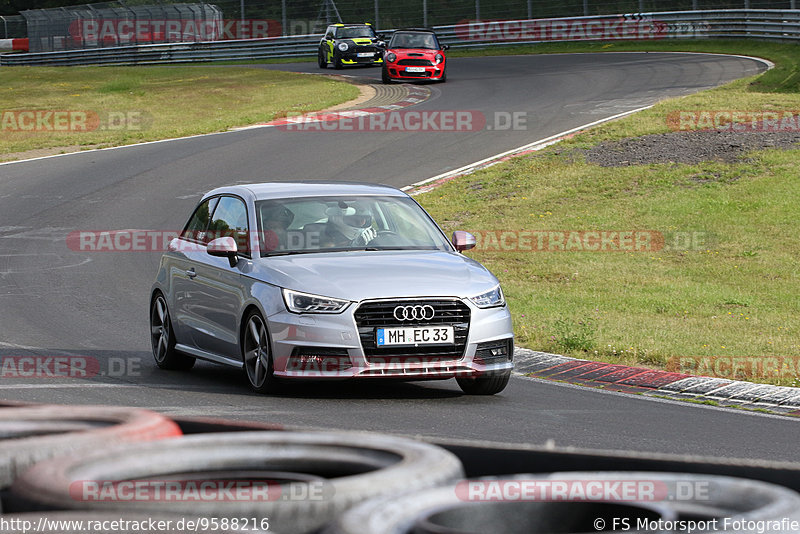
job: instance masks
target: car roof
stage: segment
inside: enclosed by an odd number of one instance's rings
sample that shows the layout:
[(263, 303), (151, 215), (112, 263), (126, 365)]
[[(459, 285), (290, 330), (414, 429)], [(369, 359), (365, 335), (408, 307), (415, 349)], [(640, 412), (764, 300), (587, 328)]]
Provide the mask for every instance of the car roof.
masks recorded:
[(215, 195), (226, 193), (249, 197), (259, 200), (286, 198), (347, 195), (372, 195), (395, 196), (407, 196), (406, 194), (394, 187), (379, 184), (351, 182), (317, 181), (296, 181), (292, 182), (270, 182), (238, 185), (218, 188), (207, 193), (204, 198)]
[(406, 32), (411, 33), (434, 33), (435, 35), (435, 31), (431, 29), (425, 28), (406, 28), (402, 29), (399, 29), (394, 31), (394, 33), (402, 33)]

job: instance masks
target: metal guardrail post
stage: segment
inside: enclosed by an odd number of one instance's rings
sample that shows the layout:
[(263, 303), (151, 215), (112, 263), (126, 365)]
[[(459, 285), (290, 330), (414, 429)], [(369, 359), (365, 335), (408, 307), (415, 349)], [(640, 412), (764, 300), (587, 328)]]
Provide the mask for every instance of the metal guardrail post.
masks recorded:
[(287, 35), (287, 11), (286, 0), (281, 0), (282, 16), (282, 35), (285, 36)]

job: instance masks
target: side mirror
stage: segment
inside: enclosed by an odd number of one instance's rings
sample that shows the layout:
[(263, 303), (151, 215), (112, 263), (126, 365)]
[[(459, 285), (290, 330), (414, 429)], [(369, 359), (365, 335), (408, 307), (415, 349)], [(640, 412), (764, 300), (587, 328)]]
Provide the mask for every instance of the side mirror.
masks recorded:
[(233, 267), (238, 263), (238, 248), (234, 239), (228, 236), (215, 239), (209, 242), (207, 246), (207, 253), (212, 256), (219, 257), (227, 257), (229, 260), (230, 266)]
[(451, 242), (458, 252), (462, 252), (474, 248), (476, 245), (476, 239), (474, 235), (468, 232), (462, 231), (455, 231), (452, 236)]
[(385, 41), (379, 41), (375, 43), (378, 48), (386, 49), (386, 45)]
[(445, 51), (449, 49), (450, 47), (450, 45), (444, 44), (446, 45), (442, 45), (442, 50)]

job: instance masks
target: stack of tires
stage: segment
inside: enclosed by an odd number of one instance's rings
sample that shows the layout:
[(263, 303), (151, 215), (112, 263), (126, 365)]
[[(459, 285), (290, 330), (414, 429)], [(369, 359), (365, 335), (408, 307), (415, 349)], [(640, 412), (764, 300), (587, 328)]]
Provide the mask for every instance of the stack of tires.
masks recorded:
[[(174, 438), (180, 432), (175, 424), (165, 419), (165, 428), (142, 433), (140, 442), (121, 443), (124, 439), (95, 440), (90, 435), (114, 428), (112, 415), (125, 409), (101, 409), (92, 417), (90, 407), (71, 418), (38, 419), (35, 424), (21, 417), (0, 433), (16, 439), (23, 433), (49, 432), (45, 439), (61, 443), (38, 451), (30, 436), (27, 456), (18, 449), (3, 485), (7, 485), (3, 501), (9, 518), (54, 517), (135, 517), (209, 519), (199, 531), (239, 530), (301, 533), (318, 531), (351, 507), (375, 497), (390, 496), (451, 484), (463, 477), (463, 468), (457, 457), (440, 447), (408, 439), (356, 432), (315, 432), (259, 431), (209, 433)], [(9, 420), (27, 408), (0, 409)], [(134, 420), (143, 412), (129, 409)], [(29, 409), (43, 414), (50, 407)]]
[[(0, 407), (0, 485), (3, 508), (0, 533), (45, 532), (262, 532), (352, 534), (582, 533), (621, 530), (632, 532), (683, 532), (690, 520), (694, 531), (723, 533), (750, 532), (754, 525), (769, 525), (769, 532), (794, 532), (791, 521), (800, 521), (800, 495), (787, 488), (762, 482), (713, 475), (631, 472), (578, 472), (512, 475), (466, 480), (460, 459), (441, 447), (405, 438), (358, 432), (258, 430), (200, 433), (183, 437), (177, 423), (150, 411), (121, 408), (37, 406), (29, 407)], [(569, 489), (548, 493), (533, 490), (558, 487)], [(645, 491), (626, 493), (619, 485)], [(85, 521), (97, 526), (87, 530)]]

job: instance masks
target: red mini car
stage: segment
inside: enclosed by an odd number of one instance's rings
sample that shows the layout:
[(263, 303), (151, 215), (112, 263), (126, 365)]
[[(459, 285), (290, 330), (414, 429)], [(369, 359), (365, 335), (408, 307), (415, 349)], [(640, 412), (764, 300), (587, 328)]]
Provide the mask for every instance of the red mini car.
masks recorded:
[(382, 80), (385, 84), (393, 80), (430, 80), (446, 82), (446, 63), (445, 50), (449, 49), (448, 45), (440, 45), (435, 33), (430, 30), (410, 29), (395, 31), (386, 47), (384, 55), (384, 64), (382, 68)]

